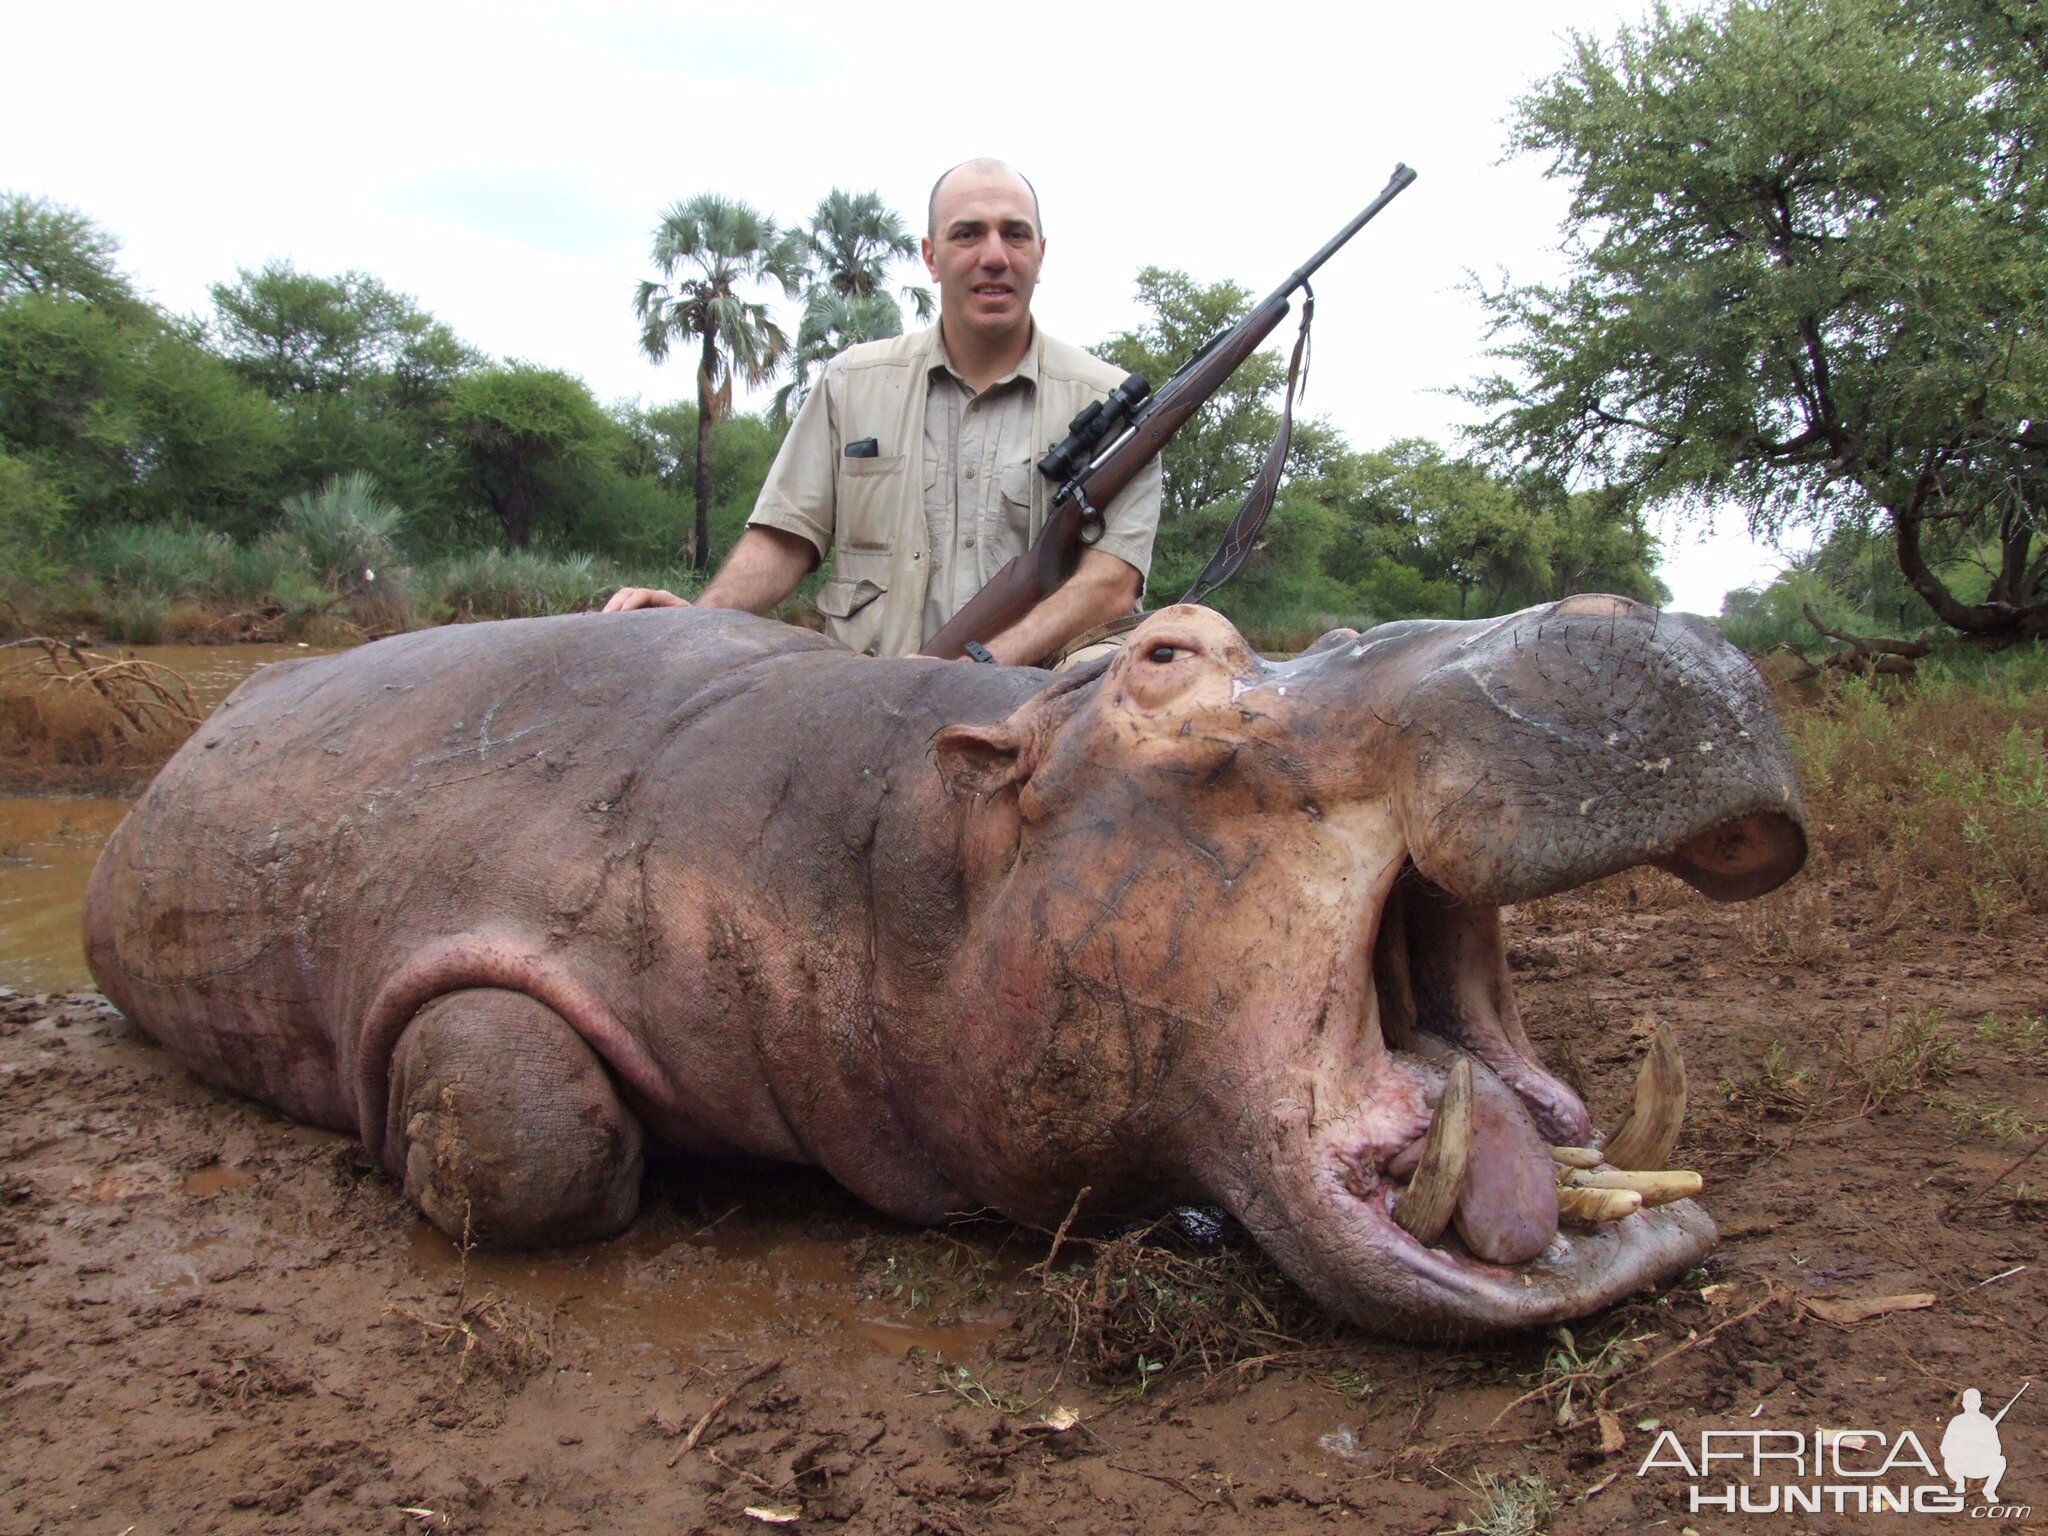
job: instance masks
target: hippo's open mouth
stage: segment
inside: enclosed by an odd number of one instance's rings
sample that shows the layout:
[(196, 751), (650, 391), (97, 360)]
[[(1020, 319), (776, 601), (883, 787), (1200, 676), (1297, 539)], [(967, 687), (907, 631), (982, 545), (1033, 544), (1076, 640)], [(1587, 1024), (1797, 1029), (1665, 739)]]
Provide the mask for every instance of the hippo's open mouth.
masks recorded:
[[(1717, 1236), (1710, 1218), (1689, 1198), (1702, 1188), (1698, 1174), (1669, 1167), (1687, 1098), (1683, 1063), (1668, 1027), (1658, 1026), (1641, 1070), (1632, 1113), (1610, 1134), (1600, 1135), (1578, 1094), (1544, 1066), (1519, 1020), (1496, 906), (1452, 896), (1407, 862), (1390, 889), (1373, 937), (1372, 998), (1366, 1010), (1388, 1055), (1368, 1114), (1320, 1137), (1328, 1176), (1366, 1217), (1364, 1238), (1425, 1291), (1454, 1291), (1473, 1304), (1458, 1332), (1488, 1331), (1580, 1314), (1688, 1268), (1709, 1252)], [(1804, 857), (1803, 837), (1788, 817), (1779, 828), (1767, 813), (1707, 833), (1655, 862), (1717, 895), (1777, 885)]]

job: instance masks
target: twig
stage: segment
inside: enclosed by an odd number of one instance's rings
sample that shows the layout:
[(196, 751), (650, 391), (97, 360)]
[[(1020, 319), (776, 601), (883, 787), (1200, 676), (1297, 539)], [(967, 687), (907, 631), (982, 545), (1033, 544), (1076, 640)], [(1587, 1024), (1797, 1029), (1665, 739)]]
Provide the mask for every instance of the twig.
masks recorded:
[(1717, 1324), (1706, 1332), (1692, 1337), (1642, 1366), (1619, 1375), (1597, 1394), (1596, 1402), (1604, 1404), (1608, 1394), (1624, 1383), (1654, 1370), (1680, 1355), (1705, 1345), (1724, 1330), (1749, 1319), (1782, 1300), (1774, 1287), (1764, 1299), (1748, 1309)]
[(720, 1457), (715, 1449), (706, 1447), (706, 1456), (717, 1467), (744, 1479), (763, 1491), (773, 1494), (782, 1495), (789, 1493), (789, 1485), (771, 1483), (758, 1475)]
[(2042, 1136), (2032, 1147), (1968, 1197), (1947, 1207), (1943, 1213), (1943, 1221), (1950, 1221), (1975, 1204), (2000, 1184), (2011, 1174), (2038, 1155), (2048, 1144), (2048, 1136)]
[[(729, 1406), (738, 1393), (780, 1367), (785, 1357), (778, 1356), (764, 1364), (754, 1367), (717, 1398), (691, 1429), (668, 1460), (667, 1466), (673, 1468), (681, 1458), (695, 1448), (711, 1424), (722, 1411)], [(715, 1463), (718, 1459), (715, 1453), (707, 1451)]]
[(1108, 1461), (1104, 1464), (1116, 1471), (1129, 1475), (1135, 1475), (1163, 1483), (1175, 1488), (1196, 1501), (1198, 1505), (1205, 1507), (1220, 1501), (1201, 1494), (1181, 1479), (1165, 1474), (1150, 1471), (1113, 1461)]
[(1052, 1243), (1046, 1258), (1034, 1267), (1049, 1276), (1058, 1253), (1083, 1202), (1092, 1191), (1092, 1186), (1084, 1186), (1077, 1194), (1053, 1236)]

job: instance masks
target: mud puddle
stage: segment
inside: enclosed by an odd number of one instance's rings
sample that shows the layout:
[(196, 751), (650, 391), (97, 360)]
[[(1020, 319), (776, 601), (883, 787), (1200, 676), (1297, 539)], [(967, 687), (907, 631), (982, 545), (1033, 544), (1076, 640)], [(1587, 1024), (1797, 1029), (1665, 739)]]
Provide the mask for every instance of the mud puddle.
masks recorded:
[(80, 930), (84, 889), (99, 851), (128, 808), (127, 800), (0, 796), (0, 984), (31, 993), (81, 989), (94, 985), (85, 964)]
[[(92, 987), (80, 940), (83, 892), (100, 849), (132, 802), (128, 799), (30, 795), (0, 797), (0, 985), (26, 992), (69, 991)], [(265, 665), (327, 653), (294, 645), (163, 645), (118, 648), (117, 654), (171, 670), (185, 679), (202, 711), (211, 711), (248, 676)], [(16, 647), (0, 653), (0, 670), (34, 670), (42, 660), (40, 651)]]
[(906, 1316), (903, 1302), (909, 1283), (895, 1279), (885, 1258), (868, 1259), (868, 1244), (847, 1234), (873, 1225), (860, 1217), (819, 1228), (814, 1213), (778, 1208), (737, 1210), (707, 1225), (671, 1209), (649, 1209), (617, 1240), (576, 1249), (523, 1253), (468, 1253), (422, 1219), (407, 1233), (407, 1257), (413, 1272), (434, 1285), (490, 1286), (546, 1317), (568, 1321), (630, 1354), (656, 1353), (678, 1363), (696, 1361), (708, 1351), (737, 1350), (795, 1326), (805, 1335), (809, 1351), (902, 1357), (916, 1351), (954, 1361), (976, 1359), (1001, 1329), (985, 1317), (919, 1318)]

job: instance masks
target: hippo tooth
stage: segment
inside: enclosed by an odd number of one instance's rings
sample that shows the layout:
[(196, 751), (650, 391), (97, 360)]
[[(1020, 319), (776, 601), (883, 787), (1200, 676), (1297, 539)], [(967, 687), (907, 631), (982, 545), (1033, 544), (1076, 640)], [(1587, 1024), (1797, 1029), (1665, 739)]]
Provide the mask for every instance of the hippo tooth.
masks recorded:
[(1638, 1077), (1632, 1113), (1607, 1146), (1606, 1162), (1619, 1169), (1657, 1171), (1669, 1164), (1686, 1111), (1686, 1084), (1683, 1060), (1668, 1025), (1659, 1022)]
[(1615, 1221), (1636, 1213), (1644, 1206), (1643, 1195), (1633, 1190), (1609, 1189), (1591, 1189), (1567, 1187), (1559, 1190), (1559, 1218), (1588, 1224)]
[(1471, 1062), (1461, 1056), (1453, 1065), (1425, 1138), (1420, 1163), (1407, 1191), (1397, 1200), (1392, 1219), (1420, 1243), (1431, 1245), (1440, 1238), (1454, 1216), (1462, 1190), (1473, 1137), (1473, 1091)]
[(1373, 970), (1382, 1038), (1392, 1050), (1414, 1050), (1417, 1013), (1409, 961), (1404, 902), (1398, 891), (1391, 893), (1382, 912), (1375, 947)]
[(1640, 1194), (1644, 1207), (1656, 1207), (1680, 1199), (1692, 1198), (1701, 1192), (1703, 1180), (1697, 1172), (1682, 1170), (1639, 1171), (1606, 1168), (1594, 1170), (1568, 1170), (1563, 1179), (1564, 1188), (1600, 1190), (1629, 1190)]
[(1565, 1169), (1591, 1169), (1599, 1166), (1605, 1159), (1603, 1154), (1598, 1148), (1551, 1145), (1548, 1150), (1553, 1161)]

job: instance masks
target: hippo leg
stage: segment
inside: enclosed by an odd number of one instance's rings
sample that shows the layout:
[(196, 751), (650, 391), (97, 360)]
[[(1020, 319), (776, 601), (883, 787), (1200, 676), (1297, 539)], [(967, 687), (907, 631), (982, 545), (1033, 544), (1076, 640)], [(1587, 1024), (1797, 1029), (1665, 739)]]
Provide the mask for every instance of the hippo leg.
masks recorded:
[(388, 1131), (384, 1162), (408, 1198), (449, 1237), (498, 1248), (555, 1246), (608, 1237), (627, 1227), (638, 1210), (645, 1138), (637, 1118), (623, 1105), (600, 1059), (557, 1013), (524, 993), (482, 987), (440, 996), (414, 1015), (397, 1044), (390, 1075)]

